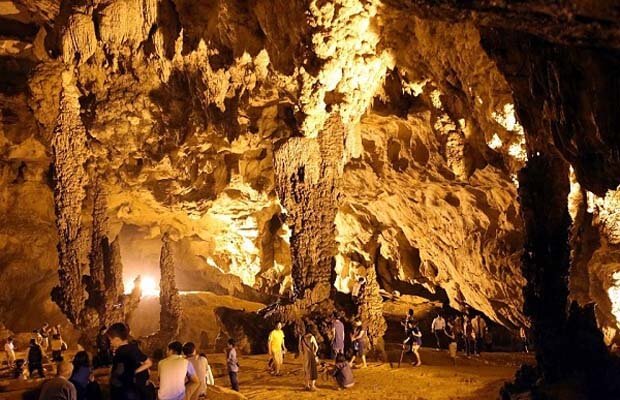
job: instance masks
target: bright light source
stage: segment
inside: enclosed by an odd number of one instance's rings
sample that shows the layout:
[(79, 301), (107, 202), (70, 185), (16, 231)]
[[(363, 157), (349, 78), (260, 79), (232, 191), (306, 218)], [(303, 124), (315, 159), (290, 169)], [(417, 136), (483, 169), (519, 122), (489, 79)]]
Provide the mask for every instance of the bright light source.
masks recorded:
[[(143, 276), (140, 281), (141, 293), (141, 297), (158, 297), (160, 293), (160, 289), (156, 281), (153, 277), (149, 276)], [(129, 282), (125, 282), (125, 294), (129, 294), (133, 291), (135, 283), (135, 279)]]
[(155, 296), (160, 296), (160, 291), (159, 287), (154, 278), (147, 276), (143, 276), (141, 282), (142, 296), (144, 297)]

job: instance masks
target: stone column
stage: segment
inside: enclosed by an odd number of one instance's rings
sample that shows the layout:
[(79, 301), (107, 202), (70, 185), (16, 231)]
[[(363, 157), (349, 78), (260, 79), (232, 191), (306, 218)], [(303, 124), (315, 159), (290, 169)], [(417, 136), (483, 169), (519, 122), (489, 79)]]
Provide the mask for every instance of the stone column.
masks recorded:
[(180, 297), (176, 285), (174, 260), (170, 240), (168, 234), (164, 234), (162, 238), (162, 246), (160, 258), (160, 304), (161, 308), (160, 313), (160, 343), (165, 345), (171, 340), (177, 337), (180, 327), (181, 310)]
[(59, 266), (58, 270), (60, 285), (52, 290), (52, 299), (74, 325), (80, 325), (85, 305), (85, 293), (82, 281), (82, 274), (88, 250), (88, 240), (82, 225), (82, 208), (86, 196), (85, 187), (88, 182), (88, 177), (84, 166), (89, 153), (86, 144), (87, 136), (80, 115), (79, 92), (75, 84), (72, 72), (64, 71), (62, 75), (62, 89), (60, 101), (60, 108), (52, 140), (53, 169), (55, 182), (54, 191), (56, 222), (59, 238), (58, 250), (59, 258)]

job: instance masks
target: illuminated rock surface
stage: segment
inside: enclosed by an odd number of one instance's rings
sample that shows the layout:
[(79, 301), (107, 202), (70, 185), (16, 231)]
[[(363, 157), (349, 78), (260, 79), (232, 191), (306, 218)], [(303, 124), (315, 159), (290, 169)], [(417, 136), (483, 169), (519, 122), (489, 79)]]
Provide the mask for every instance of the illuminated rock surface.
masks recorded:
[[(169, 234), (178, 289), (208, 291), (268, 305), (280, 296), (298, 318), (315, 305), (324, 313), (363, 276), (368, 280), (367, 294), (348, 313), (362, 317), (377, 337), (385, 332), (380, 289), (443, 299), (456, 309), (474, 308), (510, 330), (534, 322), (535, 339), (542, 348), (562, 345), (567, 324), (589, 327), (588, 304), (597, 303), (596, 316), (608, 344), (617, 339), (620, 314), (620, 230), (617, 212), (620, 163), (617, 142), (617, 120), (620, 16), (612, 1), (524, 2), (391, 0), (271, 1), (105, 0), (89, 6), (71, 2), (18, 0), (1, 2), (0, 15), (0, 305), (1, 320), (12, 330), (28, 330), (46, 320), (61, 322), (65, 317), (83, 330), (117, 317), (110, 306), (123, 299), (125, 316), (136, 304), (136, 296), (124, 297), (136, 275), (159, 282), (159, 239)], [(538, 359), (547, 374), (561, 362), (557, 348)], [(565, 316), (569, 297), (586, 308)], [(570, 193), (569, 166), (580, 189)], [(544, 324), (556, 324), (547, 338), (540, 335)], [(105, 202), (99, 204), (97, 194), (105, 192)]]

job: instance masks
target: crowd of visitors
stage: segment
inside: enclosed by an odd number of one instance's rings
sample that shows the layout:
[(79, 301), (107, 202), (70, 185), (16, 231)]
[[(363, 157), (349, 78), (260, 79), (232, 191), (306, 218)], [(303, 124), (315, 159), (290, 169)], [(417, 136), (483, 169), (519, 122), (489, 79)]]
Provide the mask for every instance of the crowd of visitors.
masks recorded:
[[(123, 323), (117, 323), (107, 328), (101, 327), (96, 338), (97, 350), (92, 360), (86, 351), (77, 351), (71, 362), (65, 361), (64, 352), (68, 349), (59, 326), (50, 327), (48, 323), (32, 333), (25, 360), (16, 359), (15, 339), (9, 336), (4, 347), (9, 368), (14, 368), (16, 378), (45, 378), (44, 360), (50, 359), (56, 363), (55, 377), (46, 381), (41, 390), (40, 400), (64, 399), (69, 400), (99, 400), (104, 397), (94, 374), (96, 368), (109, 367), (110, 400), (197, 400), (206, 397), (208, 385), (214, 385), (213, 375), (206, 356), (198, 353), (196, 346), (193, 342), (182, 343), (176, 340), (167, 345), (166, 356), (156, 366), (157, 371), (156, 380), (148, 372), (155, 367), (153, 362), (140, 348), (139, 343), (131, 339), (128, 326)], [(351, 388), (355, 383), (353, 367), (367, 368), (366, 356), (371, 345), (366, 328), (361, 320), (348, 321), (349, 331), (346, 327), (341, 314), (334, 312), (331, 317), (329, 327), (331, 356), (333, 361), (331, 366), (319, 359), (319, 344), (316, 337), (303, 323), (296, 326), (297, 350), (302, 362), (304, 386), (307, 391), (315, 391), (319, 372), (332, 376), (340, 390)], [(488, 324), (481, 315), (458, 314), (447, 318), (437, 312), (430, 326), (436, 351), (446, 350), (456, 366), (457, 352), (462, 351), (466, 356), (479, 355), (483, 349), (490, 349), (491, 344)], [(422, 345), (422, 330), (411, 308), (403, 318), (404, 335), (399, 367), (405, 354), (411, 354), (413, 366), (423, 365), (419, 350)], [(269, 357), (269, 372), (275, 376), (281, 376), (287, 351), (282, 323), (278, 321), (266, 340)], [(231, 388), (239, 392), (239, 364), (235, 340), (231, 338), (227, 343), (225, 353), (227, 370)], [(520, 336), (524, 351), (529, 352), (526, 330), (521, 329)]]

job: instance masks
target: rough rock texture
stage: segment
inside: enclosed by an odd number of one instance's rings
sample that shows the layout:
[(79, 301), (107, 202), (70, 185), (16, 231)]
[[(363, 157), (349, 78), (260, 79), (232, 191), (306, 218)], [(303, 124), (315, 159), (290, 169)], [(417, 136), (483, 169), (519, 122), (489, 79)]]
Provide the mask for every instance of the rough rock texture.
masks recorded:
[(180, 318), (182, 313), (180, 300), (175, 278), (175, 265), (173, 255), (171, 252), (168, 235), (164, 235), (162, 239), (162, 245), (160, 261), (160, 269), (161, 273), (160, 284), (161, 291), (160, 296), (160, 329), (159, 333), (161, 336), (164, 344), (166, 344), (178, 336), (180, 325)]
[[(180, 259), (179, 286), (215, 290), (246, 298), (293, 297), (297, 301), (284, 310), (290, 318), (303, 317), (321, 330), (320, 316), (350, 303), (345, 299), (359, 275), (368, 278), (368, 289), (357, 312), (381, 336), (379, 288), (444, 300), (457, 309), (475, 308), (510, 329), (533, 322), (543, 376), (560, 379), (579, 370), (565, 367), (559, 345), (577, 340), (592, 347), (584, 366), (605, 353), (590, 304), (596, 303), (596, 316), (609, 344), (617, 333), (620, 304), (616, 191), (620, 182), (617, 131), (619, 13), (613, 2), (472, 1), (378, 0), (212, 2), (179, 0), (109, 0), (93, 3), (19, 0), (4, 8), (0, 30), (0, 183), (0, 268), (7, 282), (38, 280), (40, 289), (27, 289), (43, 302), (59, 271), (58, 305), (74, 324), (98, 319), (84, 305), (101, 294), (102, 275), (113, 294), (99, 310), (104, 315), (122, 290), (119, 253), (123, 253), (125, 281), (158, 275), (157, 263), (133, 255), (168, 232)], [(2, 280), (0, 307), (8, 325), (18, 319), (10, 310), (23, 293)], [(581, 187), (568, 207), (570, 166)], [(92, 297), (81, 284), (89, 262)], [(94, 177), (105, 190), (107, 206), (99, 199)], [(581, 305), (566, 310), (573, 298)], [(567, 328), (580, 335), (566, 336)]]

